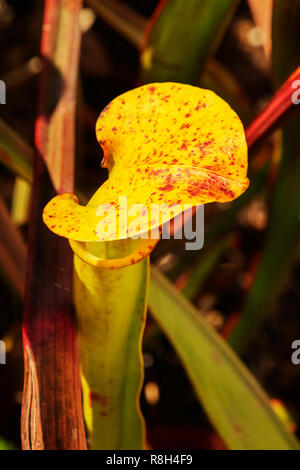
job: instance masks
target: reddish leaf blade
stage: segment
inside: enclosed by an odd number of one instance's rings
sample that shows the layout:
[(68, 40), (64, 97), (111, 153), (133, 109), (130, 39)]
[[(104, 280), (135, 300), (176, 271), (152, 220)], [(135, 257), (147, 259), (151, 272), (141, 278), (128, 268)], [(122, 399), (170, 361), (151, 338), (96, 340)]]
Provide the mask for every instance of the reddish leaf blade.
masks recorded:
[(30, 226), (26, 294), (24, 314), (24, 340), (25, 374), (22, 414), (22, 440), (24, 449), (86, 449), (85, 431), (82, 414), (80, 378), (75, 326), (73, 315), (71, 286), (72, 280), (72, 253), (66, 241), (52, 235), (43, 224), (41, 219), (42, 209), (46, 202), (60, 190), (73, 190), (75, 91), (79, 55), (80, 35), (78, 25), (78, 16), (82, 2), (78, 0), (46, 0), (41, 51), (44, 58), (44, 65), (40, 87), (39, 116), (36, 127), (36, 144), (38, 151), (35, 161), (34, 179)]
[(251, 149), (263, 140), (282, 124), (282, 121), (290, 114), (297, 111), (298, 108), (293, 101), (292, 97), (296, 90), (293, 86), (294, 81), (300, 80), (300, 66), (295, 71), (286, 81), (277, 92), (268, 105), (252, 123), (246, 130), (246, 137), (248, 145)]

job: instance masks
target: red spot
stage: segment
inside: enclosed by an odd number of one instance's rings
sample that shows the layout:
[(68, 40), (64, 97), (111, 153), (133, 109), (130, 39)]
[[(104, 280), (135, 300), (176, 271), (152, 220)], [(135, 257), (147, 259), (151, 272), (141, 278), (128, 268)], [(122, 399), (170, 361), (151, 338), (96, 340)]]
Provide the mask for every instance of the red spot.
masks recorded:
[(234, 432), (237, 434), (241, 434), (243, 432), (243, 428), (239, 425), (238, 424), (234, 424), (233, 427)]
[(154, 86), (150, 86), (152, 87), (148, 87), (148, 91), (149, 90), (152, 95), (156, 89), (156, 87)]
[(101, 114), (108, 111), (111, 106), (111, 103), (109, 103), (103, 110)]
[[(148, 173), (152, 176), (159, 176), (162, 172), (162, 170), (158, 169), (157, 170), (151, 169), (152, 170)], [(153, 194), (155, 194), (154, 192)]]
[(183, 143), (179, 149), (180, 150), (187, 150), (187, 147), (185, 143)]
[(220, 355), (215, 352), (212, 352), (212, 358), (214, 362), (218, 365), (220, 365), (222, 363), (222, 359), (221, 359)]
[(189, 187), (188, 192), (190, 195), (191, 196), (193, 197), (198, 196), (201, 192), (201, 188), (190, 188)]
[(169, 184), (164, 185), (166, 186), (161, 187), (157, 188), (161, 191), (170, 191), (174, 189), (174, 185), (169, 183)]
[(92, 392), (92, 390), (89, 394), (89, 398), (91, 403), (94, 402), (100, 403), (102, 406), (106, 406), (108, 402), (108, 398), (106, 395), (102, 395), (96, 392)]
[(206, 108), (206, 104), (201, 102), (202, 101), (198, 101), (198, 103), (196, 107), (195, 106), (195, 110), (199, 110), (201, 108)]

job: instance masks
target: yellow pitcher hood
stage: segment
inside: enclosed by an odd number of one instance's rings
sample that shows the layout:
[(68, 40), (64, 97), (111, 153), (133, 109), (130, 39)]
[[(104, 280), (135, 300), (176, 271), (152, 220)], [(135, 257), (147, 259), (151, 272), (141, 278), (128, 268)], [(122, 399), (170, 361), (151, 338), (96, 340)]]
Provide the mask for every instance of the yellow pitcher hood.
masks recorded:
[[(227, 103), (211, 91), (188, 85), (176, 83), (156, 83), (140, 87), (125, 93), (115, 99), (101, 112), (96, 125), (97, 138), (104, 152), (103, 166), (109, 168), (109, 178), (96, 192), (86, 207), (78, 205), (76, 196), (69, 194), (60, 195), (51, 200), (45, 208), (43, 216), (46, 225), (56, 234), (78, 241), (94, 241), (119, 239), (145, 232), (163, 223), (184, 210), (184, 204), (197, 205), (215, 201), (226, 202), (236, 198), (245, 191), (249, 183), (247, 176), (247, 147), (242, 123), (236, 114)], [(112, 213), (115, 218), (117, 229), (108, 227), (105, 233), (99, 231), (99, 221), (110, 223), (105, 207), (113, 209)], [(152, 207), (157, 204), (161, 205), (174, 206), (174, 212), (164, 211), (155, 219), (150, 217)], [(120, 207), (120, 197), (126, 196), (126, 207)], [(135, 205), (142, 205), (140, 212), (128, 210)], [(138, 227), (131, 223), (140, 215)]]

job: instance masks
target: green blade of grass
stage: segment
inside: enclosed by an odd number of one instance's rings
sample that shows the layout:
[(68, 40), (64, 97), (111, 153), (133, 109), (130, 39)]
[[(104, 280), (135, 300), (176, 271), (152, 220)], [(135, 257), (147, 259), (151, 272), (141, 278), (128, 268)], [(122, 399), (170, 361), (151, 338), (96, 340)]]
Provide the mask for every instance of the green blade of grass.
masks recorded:
[(15, 450), (15, 446), (11, 443), (5, 440), (0, 437), (0, 451), (5, 450)]
[(28, 222), (29, 211), (31, 195), (31, 191), (32, 187), (28, 182), (18, 177), (17, 176), (14, 186), (12, 203), (11, 214), (12, 220), (19, 226), (24, 224)]
[(146, 19), (141, 15), (124, 3), (118, 0), (86, 0), (86, 2), (95, 12), (102, 19), (126, 39), (135, 47), (138, 49), (141, 47), (143, 38), (143, 32), (146, 26)]
[(187, 283), (183, 289), (182, 292), (185, 297), (192, 300), (198, 292), (207, 277), (211, 272), (226, 249), (229, 245), (229, 236), (219, 243), (206, 252), (205, 256), (200, 257), (200, 261), (197, 262), (189, 278)]
[(215, 51), (238, 4), (237, 0), (190, 0), (186, 2), (179, 0), (161, 0), (147, 28), (144, 41), (144, 45), (141, 56), (141, 74), (140, 79), (143, 83), (167, 81), (175, 81), (185, 83), (195, 83), (206, 61)]
[[(300, 117), (298, 112), (284, 127), (282, 133), (282, 153), (274, 191), (266, 239), (261, 261), (251, 290), (248, 297), (240, 320), (230, 338), (230, 342), (235, 349), (243, 351), (250, 342), (258, 328), (264, 321), (288, 271), (291, 262), (300, 236), (300, 222), (299, 218), (300, 208), (299, 183), (300, 179), (300, 154), (299, 139)], [(300, 25), (300, 2), (292, 2), (288, 5), (284, 0), (275, 0), (273, 18), (273, 63), (276, 85), (279, 86), (293, 71), (300, 61), (300, 53), (297, 41)], [(290, 95), (289, 102), (296, 110), (297, 106), (293, 104)], [(290, 86), (289, 90), (290, 94), (295, 90)]]
[(22, 178), (31, 183), (33, 178), (33, 171), (32, 167), (33, 165), (34, 153), (33, 149), (20, 138), (15, 131), (10, 128), (1, 118), (0, 121), (0, 162), (17, 175)]
[(224, 441), (230, 449), (270, 450), (289, 449), (298, 449), (298, 444), (292, 435), (288, 432), (270, 407), (267, 396), (254, 378), (222, 338), (208, 325), (198, 312), (158, 270), (152, 267), (149, 300), (151, 312), (176, 350), (202, 404), (212, 423)]
[(8, 210), (0, 195), (0, 224), (1, 228), (0, 233), (0, 265), (2, 270), (5, 274), (20, 296), (23, 297), (24, 291), (24, 283), (26, 267), (26, 247), (20, 233), (15, 225), (12, 221)]

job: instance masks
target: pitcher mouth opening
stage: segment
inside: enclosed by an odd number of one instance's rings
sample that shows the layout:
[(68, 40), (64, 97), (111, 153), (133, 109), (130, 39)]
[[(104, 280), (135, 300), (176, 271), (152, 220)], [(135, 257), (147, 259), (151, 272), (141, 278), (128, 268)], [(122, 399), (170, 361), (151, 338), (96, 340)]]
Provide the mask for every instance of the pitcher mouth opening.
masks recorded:
[[(159, 240), (144, 239), (140, 238), (136, 242), (134, 249), (123, 257), (116, 258), (102, 257), (95, 254), (90, 251), (88, 243), (69, 240), (70, 245), (75, 255), (79, 257), (84, 262), (95, 268), (112, 269), (117, 269), (131, 266), (141, 261), (150, 255)], [(101, 242), (91, 242), (95, 245)], [(118, 243), (117, 240), (111, 243)]]

